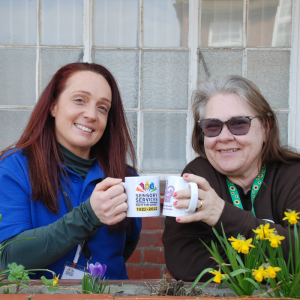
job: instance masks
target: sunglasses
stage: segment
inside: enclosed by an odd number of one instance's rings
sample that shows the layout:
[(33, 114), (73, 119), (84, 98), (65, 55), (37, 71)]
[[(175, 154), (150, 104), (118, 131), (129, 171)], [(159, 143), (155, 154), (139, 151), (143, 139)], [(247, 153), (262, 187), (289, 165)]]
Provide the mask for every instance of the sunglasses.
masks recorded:
[(222, 122), (221, 120), (217, 119), (204, 119), (200, 121), (200, 119), (198, 122), (203, 133), (206, 137), (214, 137), (218, 136), (221, 132), (223, 128), (223, 125), (226, 124), (230, 132), (234, 135), (245, 135), (249, 132), (251, 124), (251, 121), (255, 118), (260, 117), (258, 116), (253, 116), (255, 117), (247, 116), (236, 116), (238, 117), (233, 117), (226, 121), (227, 122)]

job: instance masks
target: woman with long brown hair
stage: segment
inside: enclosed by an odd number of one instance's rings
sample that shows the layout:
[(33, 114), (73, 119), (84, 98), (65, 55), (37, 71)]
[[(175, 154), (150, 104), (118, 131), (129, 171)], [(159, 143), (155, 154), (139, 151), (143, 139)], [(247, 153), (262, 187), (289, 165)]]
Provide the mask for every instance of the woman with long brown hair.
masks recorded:
[[(65, 66), (58, 70), (42, 94), (32, 113), (27, 126), (18, 142), (1, 152), (0, 160), (0, 212), (4, 215), (0, 224), (0, 238), (2, 245), (21, 238), (35, 237), (35, 239), (9, 244), (2, 253), (0, 269), (5, 268), (8, 263), (15, 262), (29, 268), (47, 268), (59, 274), (63, 273), (69, 261), (76, 265), (85, 266), (87, 262), (93, 263), (97, 262), (107, 265), (106, 277), (113, 279), (128, 279), (125, 263), (136, 247), (141, 229), (141, 218), (126, 218), (127, 198), (121, 183), (125, 176), (132, 176), (136, 175), (134, 149), (129, 134), (119, 91), (116, 83), (110, 72), (100, 65), (85, 63), (74, 63)], [(127, 163), (128, 156), (132, 163), (131, 167)], [(39, 271), (37, 278), (45, 274)]]

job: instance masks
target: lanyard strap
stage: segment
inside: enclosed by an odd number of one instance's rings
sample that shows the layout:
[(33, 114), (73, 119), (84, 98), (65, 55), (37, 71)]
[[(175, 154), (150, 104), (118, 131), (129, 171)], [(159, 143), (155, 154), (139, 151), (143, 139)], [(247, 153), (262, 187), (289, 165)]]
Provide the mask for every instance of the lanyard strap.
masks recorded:
[[(255, 218), (256, 216), (254, 208), (254, 201), (259, 190), (263, 182), (266, 172), (266, 166), (264, 163), (263, 165), (252, 186), (251, 193), (251, 200), (252, 208), (251, 212), (254, 214)], [(242, 204), (236, 187), (234, 183), (227, 178), (226, 180), (227, 184), (234, 206), (238, 207), (243, 210), (243, 206)]]
[[(83, 251), (85, 256), (88, 261), (91, 259), (91, 253), (89, 248), (87, 244), (87, 241), (89, 238), (88, 239), (83, 241), (84, 242), (79, 245), (78, 245), (76, 253), (73, 261), (75, 264), (76, 265), (78, 261), (78, 260), (82, 250)], [(70, 212), (74, 209), (73, 208), (71, 201), (61, 183), (60, 186), (62, 190), (63, 196), (68, 212)]]
[[(86, 258), (88, 262), (91, 260), (92, 256), (89, 248), (87, 242), (97, 233), (98, 229), (85, 240), (79, 245), (78, 245), (76, 253), (73, 261), (75, 264), (76, 265), (78, 261), (80, 255), (82, 251), (83, 251)], [(73, 207), (70, 199), (64, 188), (62, 184), (60, 184), (61, 189), (63, 194), (63, 196), (68, 212), (71, 212), (73, 209)], [(96, 184), (102, 181), (102, 179), (98, 180), (97, 180)]]

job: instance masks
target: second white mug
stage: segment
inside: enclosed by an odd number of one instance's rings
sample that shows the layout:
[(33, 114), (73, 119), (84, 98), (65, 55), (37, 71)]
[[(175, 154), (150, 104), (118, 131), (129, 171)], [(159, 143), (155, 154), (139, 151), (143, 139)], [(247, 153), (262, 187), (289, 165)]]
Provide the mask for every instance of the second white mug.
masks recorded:
[[(196, 183), (192, 182), (186, 182), (182, 177), (174, 176), (168, 176), (166, 182), (165, 194), (163, 208), (163, 216), (170, 216), (175, 217), (188, 215), (195, 212), (196, 210), (198, 198), (198, 187)], [(173, 203), (178, 200), (173, 197), (174, 192), (179, 190), (188, 189), (189, 187), (191, 190), (191, 199), (190, 204), (188, 209), (178, 209), (173, 206)]]

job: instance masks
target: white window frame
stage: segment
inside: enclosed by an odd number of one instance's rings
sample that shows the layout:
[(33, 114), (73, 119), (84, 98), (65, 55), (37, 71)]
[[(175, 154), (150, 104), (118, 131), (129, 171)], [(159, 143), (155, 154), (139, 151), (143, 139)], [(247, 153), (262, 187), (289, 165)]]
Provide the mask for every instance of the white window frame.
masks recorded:
[[(287, 48), (275, 48), (279, 50), (291, 50), (290, 75), (290, 86), (289, 109), (279, 109), (277, 113), (289, 113), (288, 124), (288, 144), (296, 149), (300, 149), (300, 133), (297, 135), (297, 128), (300, 128), (300, 7), (299, 0), (293, 0), (292, 7), (292, 24), (291, 47)], [(191, 107), (191, 100), (192, 92), (197, 88), (198, 68), (198, 53), (201, 28), (201, 6), (202, 0), (189, 0), (189, 34), (188, 38), (189, 60), (188, 112), (187, 125), (186, 150), (186, 155), (187, 163), (196, 157), (196, 155), (191, 146), (191, 139), (193, 127), (193, 117)], [(84, 10), (83, 24), (84, 62), (92, 62), (92, 58), (93, 36), (92, 32), (93, 24), (93, 0), (83, 0), (83, 12)], [(138, 111), (137, 158), (138, 166), (141, 166), (143, 150), (142, 123), (142, 114), (139, 105)], [(243, 42), (242, 47), (231, 47), (234, 49), (246, 48), (247, 34), (245, 21), (247, 20), (246, 14), (247, 14), (246, 8), (249, 7), (249, 0), (244, 0), (243, 25)], [(243, 76), (246, 76), (247, 62), (247, 50), (255, 50), (259, 51), (270, 50), (274, 50), (274, 47), (258, 47), (256, 48), (247, 48), (244, 55), (243, 68)], [(140, 31), (139, 48), (143, 48), (143, 31), (142, 20), (144, 1), (140, 0)], [(159, 175), (162, 180), (165, 180), (168, 175), (181, 175), (177, 172), (142, 172), (146, 175)], [(39, 32), (40, 28), (38, 28), (38, 40), (39, 38)], [(137, 110), (125, 110), (128, 111), (137, 111)], [(151, 48), (159, 50), (161, 48)], [(40, 20), (37, 21), (40, 25)], [(207, 48), (212, 50), (212, 47)]]
[[(300, 134), (297, 130), (300, 126), (300, 0), (293, 0), (292, 5), (292, 22), (291, 48), (275, 48), (279, 50), (291, 50), (290, 75), (289, 109), (278, 111), (284, 113), (289, 112), (288, 127), (288, 141), (289, 145), (300, 150)], [(198, 53), (201, 27), (201, 8), (202, 0), (189, 0), (189, 34), (188, 39), (189, 63), (187, 125), (186, 148), (186, 158), (187, 162), (191, 161), (196, 156), (191, 146), (191, 138), (193, 126), (193, 118), (191, 108), (191, 100), (192, 93), (197, 87), (198, 65)], [(68, 48), (71, 49), (84, 49), (83, 62), (92, 62), (93, 32), (93, 0), (83, 0), (83, 47), (78, 47), (72, 46), (68, 47), (60, 46), (44, 46), (40, 44), (41, 24), (40, 10), (41, 4), (41, 0), (37, 0), (37, 45), (30, 46), (26, 45), (1, 45), (0, 48), (33, 48), (37, 50), (36, 69), (36, 102), (41, 94), (40, 87), (40, 57), (41, 49), (47, 48), (56, 49)], [(138, 112), (137, 157), (138, 166), (141, 166), (143, 150), (142, 121), (142, 113), (139, 106), (137, 109), (130, 109), (125, 111), (131, 111)], [(243, 42), (242, 47), (230, 47), (233, 49), (246, 49), (246, 8), (249, 7), (249, 0), (244, 0), (243, 33)], [(129, 49), (138, 49), (142, 48), (143, 34), (142, 24), (143, 6), (144, 0), (139, 0), (140, 10), (140, 32), (139, 47)], [(0, 105), (0, 110), (32, 110), (33, 106)], [(180, 172), (167, 172), (163, 173), (157, 172), (145, 172), (142, 174), (151, 175), (159, 175), (163, 181), (168, 175), (180, 175)], [(244, 55), (243, 68), (243, 75), (246, 76), (247, 62), (247, 48)], [(275, 50), (271, 47), (264, 48), (260, 47), (258, 48), (251, 48), (251, 50), (263, 51), (266, 50)], [(167, 48), (146, 48), (158, 50)], [(170, 48), (180, 50), (187, 48)], [(129, 48), (120, 48), (124, 50)], [(213, 49), (211, 47), (206, 49)], [(219, 49), (218, 47), (213, 47)]]

